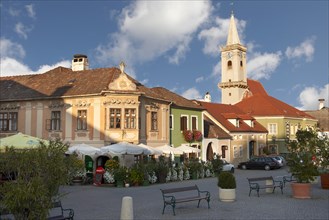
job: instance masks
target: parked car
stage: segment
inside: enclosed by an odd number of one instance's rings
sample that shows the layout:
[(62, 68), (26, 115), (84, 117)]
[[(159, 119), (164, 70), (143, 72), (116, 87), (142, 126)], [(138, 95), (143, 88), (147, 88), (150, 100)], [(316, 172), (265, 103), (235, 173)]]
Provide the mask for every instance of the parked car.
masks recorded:
[(277, 155), (273, 155), (275, 156), (270, 156), (275, 159), (279, 162), (280, 167), (282, 167), (286, 165), (286, 161), (284, 157)]
[(223, 166), (222, 170), (225, 171), (231, 171), (229, 172), (234, 173), (234, 165), (230, 163), (229, 163), (225, 160), (222, 159), (223, 165)]
[(243, 169), (263, 169), (267, 170), (280, 168), (280, 166), (279, 162), (275, 159), (271, 157), (266, 156), (263, 156), (259, 157), (253, 158), (248, 161), (239, 163), (238, 166), (238, 168)]

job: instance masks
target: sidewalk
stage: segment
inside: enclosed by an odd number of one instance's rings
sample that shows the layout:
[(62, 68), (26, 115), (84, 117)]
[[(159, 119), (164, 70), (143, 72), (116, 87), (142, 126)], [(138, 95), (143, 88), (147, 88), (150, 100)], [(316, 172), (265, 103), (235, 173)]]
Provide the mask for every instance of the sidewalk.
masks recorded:
[[(302, 200), (292, 198), (291, 193), (290, 183), (287, 184), (283, 191), (283, 196), (278, 188), (274, 194), (260, 190), (260, 197), (257, 196), (254, 190), (249, 198), (249, 187), (247, 177), (273, 176), (274, 177), (286, 175), (287, 171), (284, 169), (267, 171), (259, 170), (236, 170), (235, 174), (237, 181), (237, 202), (229, 203), (220, 202), (218, 198), (217, 178), (210, 178), (162, 184), (158, 184), (147, 186), (123, 188), (109, 187), (98, 187), (90, 185), (84, 186), (66, 186), (61, 190), (69, 194), (62, 198), (62, 203), (64, 208), (73, 208), (75, 212), (75, 219), (95, 220), (110, 219), (120, 219), (121, 207), (121, 201), (124, 196), (131, 196), (133, 200), (134, 219), (222, 219), (309, 219), (317, 219), (322, 220), (329, 219), (329, 190), (322, 190), (319, 183), (312, 184), (312, 199)], [(176, 205), (176, 216), (173, 216), (171, 207), (167, 206), (164, 215), (162, 215), (163, 201), (160, 189), (183, 186), (193, 185), (197, 184), (200, 190), (206, 190), (210, 191), (211, 195), (210, 209), (208, 209), (206, 201), (201, 201), (199, 209), (196, 202), (182, 203)]]

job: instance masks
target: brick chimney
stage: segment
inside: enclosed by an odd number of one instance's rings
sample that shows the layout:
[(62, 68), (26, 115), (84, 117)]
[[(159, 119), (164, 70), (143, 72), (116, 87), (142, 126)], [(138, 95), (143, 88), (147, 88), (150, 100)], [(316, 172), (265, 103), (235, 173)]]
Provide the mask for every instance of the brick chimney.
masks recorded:
[(72, 71), (80, 71), (87, 70), (89, 69), (89, 65), (87, 56), (82, 54), (75, 54), (72, 61)]

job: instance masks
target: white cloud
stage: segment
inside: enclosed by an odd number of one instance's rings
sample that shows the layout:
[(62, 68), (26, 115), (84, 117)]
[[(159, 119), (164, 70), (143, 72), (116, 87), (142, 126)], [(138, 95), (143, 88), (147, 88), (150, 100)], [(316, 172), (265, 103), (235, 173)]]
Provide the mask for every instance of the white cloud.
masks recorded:
[(28, 66), (12, 58), (7, 57), (5, 58), (1, 58), (1, 64), (0, 69), (1, 77), (6, 76), (24, 75), (33, 74), (37, 74), (46, 72), (59, 66), (67, 67), (68, 69), (71, 65), (71, 61), (61, 61), (55, 64), (51, 65), (43, 65), (39, 67), (36, 71), (31, 70)]
[(310, 62), (313, 60), (313, 56), (315, 49), (314, 50), (315, 37), (310, 37), (312, 38), (307, 39), (298, 46), (296, 47), (288, 47), (285, 52), (285, 56), (286, 55), (288, 59), (296, 59), (300, 58), (305, 57), (306, 62)]
[[(212, 28), (202, 30), (199, 34), (198, 37), (199, 40), (203, 40), (205, 41), (205, 45), (203, 49), (204, 53), (209, 55), (216, 56), (220, 53), (219, 46), (222, 45), (226, 45), (226, 41), (227, 39), (230, 20), (230, 18), (224, 19), (217, 17), (216, 16), (215, 23), (215, 27), (210, 27)], [(236, 24), (238, 31), (240, 39), (244, 35), (243, 33), (246, 26), (246, 21), (242, 20), (237, 20), (236, 18)]]
[(1, 77), (5, 76), (20, 75), (27, 74), (31, 72), (30, 68), (27, 66), (16, 60), (12, 58), (7, 57), (5, 58), (1, 58), (1, 64), (0, 69)]
[(18, 22), (15, 26), (15, 32), (21, 37), (25, 39), (27, 39), (28, 36), (26, 35), (33, 29), (30, 27), (28, 27), (23, 24), (24, 23)]
[(197, 83), (202, 82), (204, 79), (204, 77), (202, 76), (195, 79), (196, 84)]
[(97, 58), (100, 63), (105, 63), (112, 62), (117, 63), (121, 60), (125, 60), (127, 64), (132, 65), (152, 60), (160, 56), (166, 56), (169, 62), (177, 64), (184, 58), (187, 50), (189, 50), (189, 45), (193, 35), (203, 23), (206, 23), (211, 11), (211, 1), (137, 1), (124, 8), (119, 16), (119, 32), (111, 34), (111, 42), (107, 44), (98, 46), (96, 50)]
[(251, 59), (247, 62), (247, 71), (248, 77), (253, 79), (258, 80), (262, 78), (269, 79), (271, 75), (276, 69), (280, 63), (282, 53), (279, 51), (275, 53), (255, 53), (253, 54)]
[(16, 9), (12, 8), (9, 8), (8, 12), (9, 14), (10, 15), (14, 17), (16, 17), (20, 15), (20, 11)]
[(33, 4), (29, 4), (31, 5), (26, 5), (25, 7), (29, 17), (34, 18), (35, 18), (36, 14), (36, 12), (35, 12)]
[(319, 105), (319, 103), (318, 99), (320, 99), (324, 98), (325, 100), (325, 106), (329, 106), (328, 104), (329, 84), (326, 84), (325, 86), (321, 88), (315, 87), (307, 87), (300, 93), (299, 97), (299, 101), (301, 104), (301, 106), (297, 108), (304, 110), (314, 110), (318, 109)]
[(16, 58), (24, 58), (25, 56), (25, 51), (22, 45), (13, 42), (8, 39), (4, 38), (0, 38), (0, 54), (1, 58), (9, 57)]
[(191, 88), (183, 92), (181, 95), (187, 99), (194, 99), (198, 100), (202, 98), (200, 97), (202, 97), (200, 93), (197, 89), (193, 87), (194, 88)]

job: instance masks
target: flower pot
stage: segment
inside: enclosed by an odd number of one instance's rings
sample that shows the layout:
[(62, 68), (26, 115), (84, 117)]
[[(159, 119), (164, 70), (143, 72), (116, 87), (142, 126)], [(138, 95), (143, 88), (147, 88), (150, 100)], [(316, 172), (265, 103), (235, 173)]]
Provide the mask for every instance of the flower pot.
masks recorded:
[(219, 187), (219, 197), (220, 201), (227, 202), (234, 202), (236, 199), (236, 189), (223, 189)]
[(311, 197), (311, 183), (291, 183), (292, 190), (292, 194), (294, 198), (303, 199), (310, 199)]
[(324, 173), (320, 175), (321, 177), (321, 187), (324, 189), (329, 189), (329, 173)]

